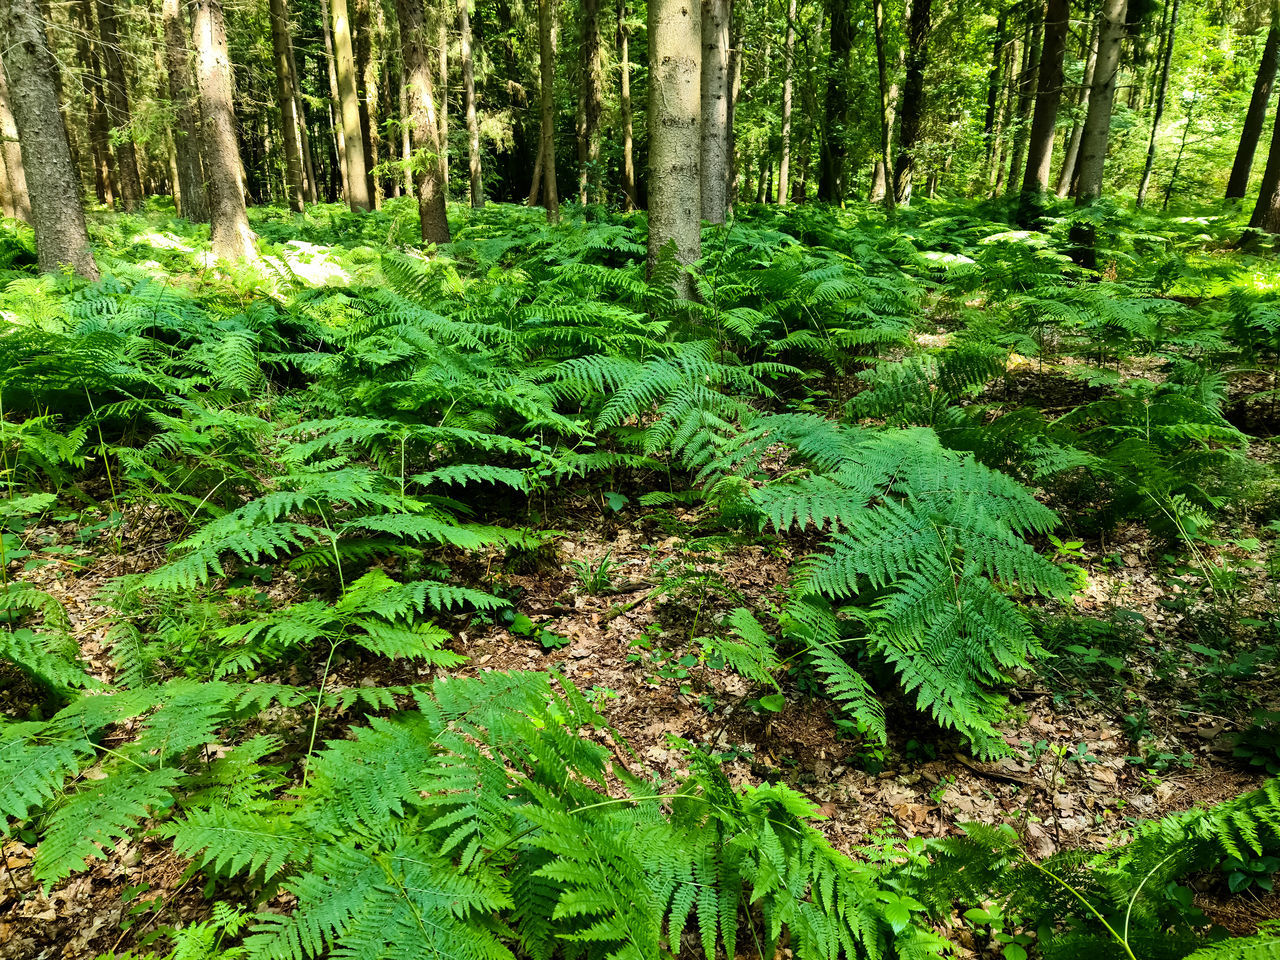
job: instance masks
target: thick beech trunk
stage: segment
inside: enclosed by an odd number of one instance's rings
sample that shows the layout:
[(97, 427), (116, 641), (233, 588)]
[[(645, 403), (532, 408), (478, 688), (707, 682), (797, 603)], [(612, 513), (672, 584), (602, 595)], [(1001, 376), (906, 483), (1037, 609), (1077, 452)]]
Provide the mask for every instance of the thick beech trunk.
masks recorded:
[(700, 202), (702, 219), (715, 224), (724, 224), (728, 209), (729, 144), (728, 128), (731, 91), (729, 66), (730, 8), (729, 0), (701, 0), (701, 44), (700, 89), (701, 132), (700, 145)]
[(409, 109), (408, 120), (415, 152), (414, 169), (422, 239), (427, 242), (447, 243), (450, 239), (443, 179), (443, 160), (440, 147), (429, 39), (422, 0), (396, 0)]
[(97, 279), (99, 274), (91, 252), (81, 198), (80, 183), (72, 158), (65, 126), (58, 104), (57, 67), (47, 43), (44, 22), (35, 0), (0, 0), (0, 68), (6, 76), (9, 101), (21, 154), (20, 165), (25, 175), (40, 270), (55, 273), (68, 266), (86, 279)]
[(1247, 191), (1254, 158), (1266, 115), (1272, 89), (1280, 60), (1280, 3), (1273, 0), (1271, 7), (1271, 22), (1265, 43), (1249, 106), (1245, 118), (1237, 151), (1228, 182), (1225, 197), (1229, 200), (1238, 200), (1244, 197)]
[(196, 0), (193, 35), (202, 118), (202, 137), (204, 168), (209, 188), (212, 251), (216, 257), (234, 260), (255, 256), (254, 237), (248, 225), (235, 127), (232, 68), (229, 59), (225, 26), (220, 0)]
[[(670, 247), (678, 264), (691, 265), (701, 257), (700, 234), (701, 189), (701, 105), (700, 88), (702, 37), (700, 4), (681, 0), (648, 0), (649, 61), (650, 65), (648, 119), (649, 161), (649, 213), (648, 270), (651, 277)], [(672, 277), (676, 295), (692, 300), (695, 290), (692, 275), (682, 269)]]

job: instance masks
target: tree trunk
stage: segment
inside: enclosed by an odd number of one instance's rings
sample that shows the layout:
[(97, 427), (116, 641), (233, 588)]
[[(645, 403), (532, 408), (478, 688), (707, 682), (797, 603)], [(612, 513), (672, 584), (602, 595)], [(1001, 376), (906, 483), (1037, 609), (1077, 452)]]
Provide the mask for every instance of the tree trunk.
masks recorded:
[(440, 244), (450, 241), (443, 176), (443, 165), (434, 97), (432, 66), (428, 53), (430, 48), (422, 0), (396, 0), (409, 109), (408, 121), (416, 155), (414, 168), (422, 237), (424, 241)]
[(552, 0), (538, 0), (539, 43), (540, 49), (540, 161), (542, 165), (544, 201), (548, 221), (553, 222), (559, 220), (559, 200), (556, 180), (554, 83), (555, 63), (554, 9)]
[(203, 155), (208, 180), (211, 220), (211, 247), (215, 257), (232, 260), (255, 257), (254, 236), (248, 225), (235, 128), (233, 105), (232, 70), (228, 53), (226, 32), (220, 0), (196, 0), (193, 32), (201, 110)]
[(1262, 231), (1273, 235), (1280, 234), (1280, 111), (1277, 111), (1271, 142), (1261, 184), (1260, 191), (1249, 225), (1251, 231)]
[(629, 45), (630, 27), (626, 20), (629, 14), (626, 0), (619, 0), (617, 8), (617, 39), (619, 52), (620, 80), (620, 110), (623, 129), (622, 188), (624, 195), (624, 209), (628, 211), (634, 210), (636, 206), (635, 177), (633, 150), (633, 121), (630, 84), (631, 76), (631, 65), (629, 59)]
[(846, 129), (848, 109), (847, 89), (852, 36), (848, 0), (829, 0), (830, 36), (830, 59), (825, 106), (825, 122), (821, 144), (818, 199), (839, 203), (845, 199)]
[(898, 135), (898, 151), (894, 166), (894, 191), (897, 204), (910, 203), (916, 161), (915, 150), (924, 113), (924, 71), (927, 64), (929, 34), (931, 27), (931, 0), (914, 0), (907, 26), (907, 59)]
[(438, 41), (440, 108), (438, 112), (439, 140), (441, 150), (443, 182), (446, 192), (449, 180), (449, 139), (448, 130), (449, 108), (448, 34), (447, 20), (443, 13), (443, 6), (438, 18)]
[(399, 101), (401, 122), (400, 126), (401, 140), (401, 156), (403, 163), (403, 188), (406, 195), (413, 195), (414, 187), (414, 175), (412, 169), (412, 148), (411, 135), (408, 119), (410, 115), (408, 85), (406, 73), (402, 65), (400, 80)]
[(138, 163), (130, 125), (131, 120), (128, 90), (124, 67), (114, 0), (97, 0), (97, 15), (105, 68), (107, 117), (111, 128), (121, 131), (123, 135), (115, 145), (121, 196), (124, 211), (138, 210), (142, 203), (142, 190)]
[(485, 202), (483, 186), (480, 145), (480, 131), (477, 108), (472, 57), (472, 34), (468, 7), (471, 0), (459, 0), (459, 15), (460, 50), (465, 114), (468, 133), (468, 147), (470, 199), (472, 208), (482, 208)]
[[(995, 37), (993, 41), (992, 65), (988, 73), (988, 85), (986, 111), (984, 117), (983, 142), (985, 147), (986, 167), (990, 172), (995, 157), (996, 139), (996, 124), (1001, 90), (1003, 86), (1002, 67), (1006, 53), (1005, 48), (1007, 41), (1007, 11), (1002, 9), (998, 17)], [(992, 176), (988, 172), (987, 178), (989, 184)]]
[(603, 70), (601, 46), (599, 0), (582, 0), (579, 7), (581, 14), (579, 49), (579, 93), (577, 135), (578, 182), (579, 202), (586, 206), (593, 193), (597, 202), (602, 201), (599, 165), (600, 151), (600, 126), (603, 109)]
[[(1143, 171), (1136, 199), (1136, 205), (1139, 209), (1144, 205), (1151, 177), (1155, 154), (1156, 140), (1166, 101), (1173, 47), (1175, 41), (1178, 10), (1179, 4), (1178, 0), (1173, 0), (1172, 5), (1169, 9), (1167, 32), (1163, 40), (1162, 58), (1160, 65), (1160, 77), (1155, 94), (1152, 122)], [(1248, 176), (1247, 167), (1244, 173), (1246, 183)], [(1184, 134), (1183, 148), (1186, 140)], [(1272, 34), (1276, 33), (1273, 27)]]
[[(320, 0), (322, 29), (330, 92), (330, 100), (328, 113), (339, 170), (341, 175), (343, 196), (349, 200), (351, 196), (347, 166), (347, 153), (345, 139), (345, 115), (342, 111), (343, 102), (340, 91), (337, 76), (335, 48), (331, 26), (333, 19), (331, 15), (328, 0)], [(343, 19), (345, 23), (346, 16), (344, 3)]]
[(318, 199), (318, 185), (315, 155), (312, 150), (306, 108), (292, 38), (292, 30), (286, 32), (286, 37), (290, 74), (290, 88), (299, 130), (301, 150), (303, 162), (305, 200), (309, 203), (316, 203)]
[[(66, 265), (87, 279), (96, 280), (99, 275), (89, 244), (78, 176), (72, 158), (64, 121), (58, 107), (57, 66), (47, 44), (45, 25), (35, 0), (0, 0), (0, 68), (7, 77), (9, 98), (21, 155), (18, 166), (24, 170), (40, 270), (57, 273)], [(6, 150), (6, 169), (10, 166)]]
[(1239, 200), (1245, 196), (1256, 152), (1280, 58), (1280, 4), (1273, 0), (1271, 7), (1271, 20), (1251, 98), (1242, 129), (1240, 141), (1229, 179), (1225, 196), (1227, 200)]
[(1024, 38), (1022, 68), (1019, 74), (1016, 112), (1014, 122), (1014, 141), (1007, 181), (1009, 193), (1019, 188), (1024, 176), (1024, 163), (1027, 152), (1032, 109), (1035, 97), (1041, 52), (1041, 34), (1042, 24), (1039, 7), (1034, 5), (1029, 15)]
[(344, 175), (348, 203), (352, 211), (369, 211), (372, 205), (362, 134), (360, 109), (356, 78), (356, 69), (346, 0), (333, 0), (332, 9), (336, 80), (342, 117), (341, 140), (345, 152), (346, 162)]
[[(701, 101), (700, 90), (702, 36), (700, 4), (682, 0), (648, 0), (648, 25), (650, 73), (648, 115), (649, 165), (649, 209), (648, 272), (651, 277), (671, 246), (677, 264), (689, 266), (701, 257), (700, 234), (701, 191), (700, 162)], [(692, 300), (695, 288), (692, 275), (682, 269), (673, 276), (673, 286), (677, 296)]]
[(360, 134), (365, 168), (367, 194), (372, 208), (376, 210), (379, 206), (378, 186), (373, 171), (378, 162), (376, 109), (375, 104), (376, 90), (372, 69), (371, 55), (373, 30), (371, 21), (370, 0), (351, 0), (353, 54)]
[(1084, 125), (1078, 114), (1088, 101), (1096, 69), (1100, 19), (1095, 17), (1091, 25), (1085, 59), (1085, 69), (1076, 99), (1076, 118), (1073, 124), (1071, 134), (1064, 151), (1063, 161), (1055, 191), (1056, 195), (1060, 198), (1067, 196), (1074, 182), (1077, 162)]
[(114, 203), (114, 182), (117, 177), (110, 148), (108, 122), (106, 117), (103, 86), (97, 49), (98, 45), (94, 24), (92, 0), (75, 0), (71, 8), (77, 19), (77, 50), (84, 72), (87, 113), (87, 124), (94, 175), (95, 191), (99, 202), (110, 205)]
[(701, 218), (713, 224), (724, 224), (727, 215), (729, 158), (728, 135), (730, 88), (729, 58), (730, 12), (729, 0), (701, 0), (701, 25), (700, 108), (701, 116), (700, 169)]
[(32, 223), (31, 205), (16, 123), (13, 114), (3, 70), (0, 68), (0, 181), (0, 215)]
[[(896, 213), (896, 198), (894, 190), (888, 190), (885, 181), (890, 162), (891, 93), (887, 75), (887, 61), (884, 40), (884, 7), (883, 0), (873, 0), (873, 18), (880, 100), (879, 121), (879, 157), (877, 163), (882, 178), (880, 199), (884, 201), (890, 220), (894, 220)], [(873, 183), (873, 195), (876, 190)]]
[(304, 170), (302, 161), (299, 126), (293, 90), (288, 40), (289, 26), (286, 0), (269, 0), (269, 11), (278, 103), (280, 109), (282, 126), (281, 133), (286, 163), (286, 192), (290, 208), (296, 212), (304, 210)]
[[(1128, 0), (1103, 0), (1096, 66), (1089, 98), (1089, 107), (1082, 136), (1078, 162), (1076, 207), (1086, 207), (1101, 197), (1121, 48), (1124, 38)], [(1091, 268), (1096, 266), (1096, 230), (1091, 224), (1080, 222), (1073, 226), (1071, 233), (1075, 258), (1081, 265)]]
[(1069, 26), (1070, 0), (1048, 0), (1044, 20), (1044, 41), (1037, 83), (1035, 107), (1029, 136), (1026, 168), (1022, 183), (1023, 196), (1042, 193), (1048, 188), (1056, 123), (1061, 101), (1064, 73), (1063, 67)]
[(209, 212), (201, 160), (201, 149), (190, 69), (190, 55), (180, 0), (163, 0), (162, 17), (165, 42), (165, 58), (169, 96), (175, 111), (174, 137), (177, 160), (182, 216), (193, 223), (207, 220)]
[(737, 144), (735, 118), (741, 87), (743, 36), (742, 18), (734, 18), (733, 13), (733, 0), (730, 0), (730, 23), (732, 32), (728, 63), (729, 79), (729, 94), (727, 108), (727, 149), (728, 153), (726, 195), (727, 205), (731, 210), (736, 201), (737, 195), (738, 167)]
[(781, 151), (777, 201), (780, 206), (789, 203), (793, 92), (794, 58), (797, 9), (797, 0), (788, 0), (787, 18), (784, 47), (784, 78), (782, 104), (781, 133)]

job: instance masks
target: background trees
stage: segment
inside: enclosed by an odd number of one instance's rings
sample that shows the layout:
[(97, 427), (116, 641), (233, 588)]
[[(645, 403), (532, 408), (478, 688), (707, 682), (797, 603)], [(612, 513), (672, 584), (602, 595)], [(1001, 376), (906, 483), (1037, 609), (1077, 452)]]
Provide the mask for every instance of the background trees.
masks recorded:
[[(171, 196), (180, 214), (198, 222), (236, 194), (249, 206), (342, 200), (357, 212), (411, 191), (425, 169), (444, 199), (533, 200), (555, 217), (562, 196), (629, 209), (650, 205), (650, 155), (668, 148), (648, 108), (665, 101), (675, 77), (649, 54), (648, 5), (577, 0), (415, 0), (408, 9), (390, 0), (250, 0), (224, 11), (226, 103), (198, 83), (194, 68), (208, 50), (194, 30), (201, 5), (189, 0), (76, 0), (47, 8), (47, 37), (79, 195), (126, 210), (139, 209), (148, 196)], [(1272, 1), (1001, 0), (980, 9), (944, 0), (699, 0), (699, 139), (697, 216), (720, 223), (736, 204), (883, 199), (888, 181), (899, 204), (927, 195), (1030, 196), (1052, 190), (1088, 205), (1101, 196), (1209, 200), (1221, 196), (1255, 205), (1270, 143), (1280, 34)], [(26, 216), (31, 196), (17, 147), (5, 146), (1, 195), (6, 213)], [(420, 19), (424, 70), (415, 73), (404, 44), (405, 19)], [(432, 198), (429, 234), (441, 238), (443, 218)], [(430, 135), (422, 124), (427, 108), (436, 120)]]

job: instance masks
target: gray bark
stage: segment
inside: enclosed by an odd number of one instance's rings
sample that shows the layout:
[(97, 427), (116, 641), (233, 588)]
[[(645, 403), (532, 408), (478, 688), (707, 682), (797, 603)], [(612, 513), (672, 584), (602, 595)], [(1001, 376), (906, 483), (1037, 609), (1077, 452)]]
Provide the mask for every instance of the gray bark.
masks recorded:
[(797, 11), (797, 0), (788, 0), (787, 19), (784, 44), (784, 79), (782, 105), (781, 152), (777, 201), (780, 206), (789, 203), (792, 120), (794, 69), (795, 35)]
[(304, 208), (304, 184), (305, 174), (302, 160), (299, 127), (291, 73), (291, 59), (289, 47), (289, 23), (285, 0), (269, 0), (269, 17), (271, 25), (273, 57), (282, 127), (281, 131), (286, 163), (286, 188), (290, 208), (300, 213)]
[(1089, 107), (1082, 135), (1078, 165), (1077, 204), (1083, 206), (1099, 198), (1102, 192), (1103, 174), (1109, 143), (1110, 129), (1122, 42), (1124, 38), (1128, 0), (1104, 0), (1099, 35), (1097, 60), (1089, 98)]
[(162, 17), (165, 42), (165, 59), (169, 94), (175, 113), (174, 139), (181, 201), (181, 215), (190, 222), (201, 222), (208, 219), (209, 212), (201, 160), (201, 148), (190, 70), (190, 54), (179, 0), (163, 0)]
[(729, 0), (701, 0), (701, 35), (702, 55), (700, 73), (701, 121), (700, 168), (701, 218), (717, 225), (726, 221), (728, 201), (729, 143), (728, 135), (730, 88), (729, 53), (730, 13)]
[(136, 151), (130, 129), (131, 117), (127, 81), (121, 54), (121, 44), (114, 0), (97, 0), (97, 15), (105, 70), (106, 92), (106, 109), (109, 126), (123, 134), (115, 146), (122, 205), (127, 212), (140, 209), (143, 197)]
[(0, 69), (0, 215), (21, 220), (32, 223), (32, 212), (16, 124), (13, 115), (3, 69)]
[(341, 141), (346, 159), (344, 175), (348, 203), (352, 211), (369, 211), (372, 204), (361, 129), (360, 109), (356, 81), (356, 70), (347, 0), (332, 0), (332, 32), (335, 57), (335, 70), (341, 116)]
[(459, 0), (459, 15), (460, 51), (463, 86), (464, 106), (468, 136), (468, 146), (470, 201), (473, 208), (483, 207), (485, 202), (480, 151), (480, 130), (477, 107), (472, 56), (472, 33), (468, 6), (471, 0)]
[(432, 69), (428, 53), (429, 47), (426, 22), (421, 0), (396, 0), (409, 110), (407, 118), (416, 155), (413, 165), (422, 239), (427, 242), (448, 243), (450, 238), (444, 189), (443, 167), (434, 97)]

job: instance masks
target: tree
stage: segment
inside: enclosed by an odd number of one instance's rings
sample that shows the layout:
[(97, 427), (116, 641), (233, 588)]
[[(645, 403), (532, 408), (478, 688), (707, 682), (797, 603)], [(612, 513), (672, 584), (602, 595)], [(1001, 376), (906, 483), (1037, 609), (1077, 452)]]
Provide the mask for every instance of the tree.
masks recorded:
[(93, 0), (75, 0), (72, 5), (72, 13), (76, 18), (78, 56), (84, 73), (87, 114), (87, 129), (93, 166), (95, 190), (99, 203), (114, 204), (118, 177), (110, 145), (109, 126), (106, 114), (104, 94), (93, 13)]
[(1016, 108), (1013, 117), (1013, 149), (1009, 167), (1007, 182), (1009, 191), (1018, 190), (1025, 173), (1024, 164), (1028, 148), (1032, 111), (1036, 96), (1041, 55), (1042, 31), (1044, 26), (1039, 4), (1032, 4), (1025, 28), (1022, 67), (1018, 75)]
[(629, 58), (629, 40), (630, 34), (629, 11), (625, 0), (617, 0), (617, 41), (619, 52), (620, 92), (620, 109), (622, 124), (623, 153), (622, 158), (621, 184), (624, 195), (624, 208), (629, 211), (636, 208), (636, 194), (633, 149), (633, 121), (630, 84), (631, 78), (631, 64)]
[[(884, 0), (873, 0), (873, 18), (880, 100), (879, 108), (879, 153), (877, 166), (886, 180), (890, 163), (891, 91), (888, 83), (886, 54), (884, 44)], [(885, 203), (890, 219), (894, 219), (896, 204), (895, 191), (887, 189), (887, 185), (882, 184), (880, 198)]]
[(367, 197), (372, 208), (376, 209), (379, 204), (378, 186), (373, 171), (378, 162), (378, 146), (372, 54), (372, 29), (370, 0), (349, 0), (353, 17), (351, 34), (353, 46), (353, 63), (360, 136), (365, 172)]
[(320, 0), (321, 29), (323, 38), (330, 95), (328, 106), (328, 112), (333, 146), (341, 179), (343, 196), (349, 199), (351, 195), (348, 183), (344, 124), (346, 115), (341, 112), (342, 101), (337, 79), (336, 58), (331, 26), (332, 20), (328, 0)]
[[(58, 107), (57, 67), (47, 43), (45, 23), (35, 0), (0, 0), (0, 67), (5, 75), (17, 138), (21, 146), (19, 167), (24, 171), (40, 270), (54, 273), (67, 266), (86, 279), (95, 280), (100, 276), (90, 248), (78, 179), (64, 122)], [(6, 170), (10, 160), (6, 149)]]
[[(1085, 207), (1097, 200), (1102, 194), (1104, 168), (1110, 140), (1110, 130), (1122, 42), (1124, 38), (1128, 0), (1103, 0), (1095, 71), (1088, 101), (1088, 111), (1082, 134), (1078, 164), (1076, 207)], [(1083, 266), (1095, 266), (1095, 228), (1089, 223), (1079, 222), (1072, 228), (1072, 238), (1076, 248), (1076, 257)]]
[(701, 0), (701, 40), (700, 93), (701, 132), (700, 147), (700, 195), (701, 219), (716, 224), (724, 224), (728, 209), (730, 96), (729, 43), (731, 13), (729, 0)]
[(32, 221), (31, 206), (16, 124), (13, 116), (3, 70), (0, 68), (0, 216), (19, 219), (29, 223)]
[(823, 129), (820, 152), (818, 199), (834, 202), (842, 201), (845, 195), (846, 125), (848, 121), (848, 98), (847, 93), (849, 61), (852, 48), (852, 29), (848, 4), (848, 0), (828, 0), (828, 12), (830, 23), (830, 56), (827, 68), (827, 81)]
[(480, 128), (478, 118), (472, 56), (472, 34), (469, 10), (470, 0), (458, 0), (458, 14), (461, 64), (463, 84), (464, 106), (468, 136), (468, 146), (470, 201), (472, 208), (482, 208), (485, 202), (480, 151)]
[(1038, 75), (1034, 113), (1029, 136), (1026, 168), (1021, 187), (1024, 198), (1044, 192), (1048, 188), (1055, 131), (1063, 87), (1065, 50), (1068, 33), (1070, 0), (1048, 0), (1045, 13), (1043, 47)]
[[(1163, 115), (1169, 81), (1172, 52), (1176, 34), (1176, 28), (1179, 4), (1177, 0), (1173, 0), (1171, 9), (1166, 1), (1166, 6), (1169, 10), (1167, 30), (1162, 40), (1160, 71), (1143, 171), (1136, 198), (1136, 206), (1140, 208), (1144, 205), (1152, 173), (1159, 125)], [(1190, 117), (1182, 140), (1185, 148), (1186, 134), (1190, 129)], [(1249, 171), (1245, 170), (1244, 176), (1247, 181)], [(1232, 196), (1229, 188), (1228, 197)]]
[(1064, 149), (1064, 155), (1055, 193), (1060, 198), (1067, 196), (1075, 180), (1076, 167), (1084, 125), (1078, 114), (1087, 104), (1092, 87), (1096, 67), (1100, 21), (1100, 17), (1094, 17), (1092, 21), (1086, 45), (1084, 74), (1077, 94), (1075, 107), (1078, 118), (1073, 122), (1071, 134)]
[(289, 39), (289, 24), (286, 0), (269, 0), (269, 17), (271, 25), (273, 55), (278, 95), (278, 103), (281, 115), (282, 136), (286, 161), (286, 184), (290, 206), (296, 213), (304, 210), (304, 169), (302, 160), (297, 103), (294, 97)]
[(898, 152), (894, 164), (894, 191), (898, 204), (910, 203), (916, 162), (915, 151), (924, 114), (925, 100), (924, 73), (927, 64), (929, 36), (931, 28), (931, 0), (914, 0), (907, 23), (907, 55), (902, 104), (899, 114)]
[(788, 0), (784, 47), (784, 77), (781, 122), (781, 152), (777, 202), (781, 205), (785, 205), (789, 198), (794, 69), (797, 7), (797, 0)]
[(193, 222), (205, 221), (209, 215), (201, 158), (199, 131), (196, 120), (190, 74), (190, 54), (179, 0), (163, 0), (162, 19), (165, 42), (165, 60), (169, 96), (175, 112), (174, 140), (181, 200), (181, 215)]
[(426, 20), (421, 0), (396, 0), (409, 109), (408, 120), (415, 154), (413, 165), (422, 239), (427, 242), (442, 244), (450, 241), (438, 125), (435, 108), (432, 67), (428, 53), (429, 46)]
[[(701, 189), (700, 165), (701, 107), (700, 87), (702, 40), (701, 5), (680, 0), (649, 0), (648, 21), (650, 77), (648, 112), (649, 166), (649, 207), (648, 272), (652, 277), (666, 251), (672, 251), (678, 265), (689, 266), (701, 257), (700, 235)], [(682, 269), (672, 281), (677, 295), (691, 300), (694, 293), (693, 277)]]
[(1280, 0), (1271, 0), (1271, 21), (1241, 133), (1240, 140), (1229, 178), (1225, 196), (1227, 200), (1238, 200), (1244, 197), (1247, 191), (1251, 171), (1280, 59)]
[(580, 8), (582, 16), (579, 48), (580, 62), (580, 80), (577, 139), (579, 168), (578, 177), (580, 202), (584, 205), (590, 201), (589, 192), (594, 194), (597, 201), (602, 200), (599, 165), (600, 155), (600, 126), (603, 109), (603, 70), (601, 46), (599, 0), (582, 0)]
[(332, 0), (332, 32), (334, 51), (334, 64), (341, 116), (342, 142), (346, 158), (345, 181), (347, 201), (352, 211), (369, 211), (372, 205), (361, 126), (360, 109), (356, 81), (356, 70), (347, 0)]
[(554, 87), (555, 59), (554, 12), (551, 0), (538, 0), (539, 47), (540, 56), (540, 141), (538, 161), (531, 193), (530, 204), (536, 202), (539, 171), (543, 179), (544, 204), (548, 221), (556, 221), (559, 217), (559, 200), (556, 180)]
[(249, 228), (242, 184), (233, 109), (232, 76), (221, 0), (196, 0), (193, 33), (201, 111), (203, 156), (209, 191), (212, 253), (217, 257), (231, 261), (255, 256), (254, 235)]
[(115, 148), (122, 205), (127, 212), (139, 209), (143, 196), (135, 147), (132, 139), (130, 103), (114, 0), (97, 0), (97, 16), (105, 68), (107, 117), (109, 124), (117, 133)]
[(1268, 157), (1264, 170), (1259, 195), (1249, 223), (1249, 230), (1247, 234), (1259, 231), (1275, 235), (1280, 234), (1280, 109), (1276, 115)]

